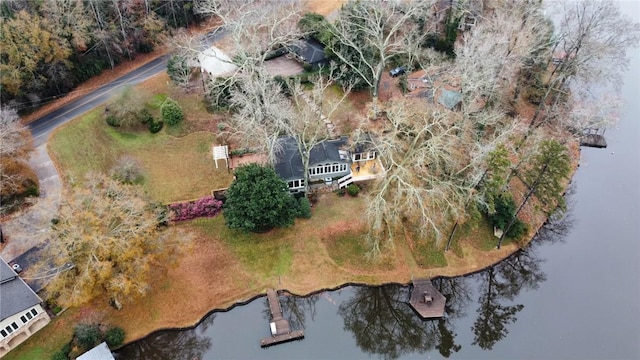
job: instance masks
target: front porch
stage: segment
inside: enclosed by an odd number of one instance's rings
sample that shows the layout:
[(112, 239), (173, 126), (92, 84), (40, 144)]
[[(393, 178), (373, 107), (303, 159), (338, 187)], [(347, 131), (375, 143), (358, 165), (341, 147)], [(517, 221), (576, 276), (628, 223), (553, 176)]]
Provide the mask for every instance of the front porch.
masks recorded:
[(351, 171), (353, 182), (360, 182), (384, 177), (385, 173), (384, 167), (379, 159), (375, 158), (364, 161), (356, 161), (351, 164)]

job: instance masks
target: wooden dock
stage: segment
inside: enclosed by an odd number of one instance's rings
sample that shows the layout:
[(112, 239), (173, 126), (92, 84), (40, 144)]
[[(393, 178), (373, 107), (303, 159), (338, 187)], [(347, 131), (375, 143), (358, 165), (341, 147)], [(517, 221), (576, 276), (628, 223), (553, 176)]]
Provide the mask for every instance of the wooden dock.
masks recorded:
[(271, 317), (270, 327), (271, 335), (273, 336), (261, 340), (261, 347), (266, 347), (290, 341), (302, 339), (304, 338), (304, 333), (302, 330), (292, 331), (291, 330), (288, 320), (283, 317), (283, 312), (279, 300), (277, 292), (273, 289), (269, 289), (267, 292), (267, 298), (269, 305)]
[(599, 134), (595, 134), (591, 133), (593, 134), (587, 134), (581, 137), (580, 140), (580, 146), (599, 148), (605, 148), (607, 147), (607, 143), (605, 138), (604, 135)]
[(438, 318), (443, 316), (446, 302), (446, 298), (435, 288), (429, 279), (416, 279), (412, 281), (413, 287), (411, 294), (410, 305), (423, 319), (434, 318)]

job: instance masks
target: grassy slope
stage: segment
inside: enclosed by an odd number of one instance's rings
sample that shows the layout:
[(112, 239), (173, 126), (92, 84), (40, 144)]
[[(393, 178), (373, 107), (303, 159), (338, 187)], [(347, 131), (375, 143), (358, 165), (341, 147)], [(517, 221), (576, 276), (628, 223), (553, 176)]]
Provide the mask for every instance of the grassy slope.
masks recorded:
[(133, 132), (122, 132), (106, 125), (102, 118), (102, 109), (99, 108), (72, 122), (59, 129), (49, 142), (49, 149), (52, 156), (68, 181), (82, 181), (85, 174), (91, 171), (106, 172), (125, 154), (138, 160), (144, 175), (143, 185), (149, 194), (157, 201), (166, 202), (191, 199), (210, 194), (211, 190), (227, 186), (233, 178), (222, 165), (218, 170), (214, 166), (211, 154), (211, 145), (215, 143), (215, 135), (207, 132), (198, 132), (179, 138), (168, 135), (164, 130), (157, 134), (151, 134), (145, 131)]

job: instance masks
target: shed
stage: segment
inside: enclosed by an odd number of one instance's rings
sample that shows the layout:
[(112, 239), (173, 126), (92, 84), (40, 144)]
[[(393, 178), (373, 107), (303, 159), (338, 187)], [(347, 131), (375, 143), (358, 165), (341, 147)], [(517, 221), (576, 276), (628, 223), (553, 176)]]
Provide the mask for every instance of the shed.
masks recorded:
[(77, 360), (115, 360), (111, 352), (106, 343), (107, 342), (103, 342), (77, 358)]

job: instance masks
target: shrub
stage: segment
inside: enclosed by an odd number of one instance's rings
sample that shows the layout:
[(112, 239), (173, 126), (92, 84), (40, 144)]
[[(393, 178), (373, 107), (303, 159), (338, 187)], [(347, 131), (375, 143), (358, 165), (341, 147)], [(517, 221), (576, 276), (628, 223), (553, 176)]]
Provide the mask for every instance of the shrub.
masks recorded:
[(150, 132), (156, 134), (154, 133), (158, 133), (163, 127), (163, 124), (165, 124), (161, 121), (153, 121), (147, 124), (147, 125)]
[[(510, 194), (502, 194), (495, 198), (495, 213), (490, 215), (489, 218), (491, 225), (504, 231), (515, 215), (516, 207), (514, 199)], [(519, 219), (516, 218), (506, 235), (508, 238), (518, 238), (525, 234), (527, 230), (526, 224)]]
[(111, 348), (117, 347), (121, 345), (124, 341), (125, 337), (125, 333), (123, 329), (119, 327), (114, 327), (109, 329), (108, 329), (105, 334), (105, 340), (108, 346)]
[(100, 331), (96, 325), (84, 324), (78, 324), (74, 329), (74, 337), (76, 341), (78, 346), (87, 351), (94, 347), (100, 339)]
[(218, 214), (221, 210), (223, 206), (223, 203), (212, 196), (207, 196), (194, 201), (182, 202), (169, 205), (169, 209), (172, 213), (171, 220), (176, 221), (183, 221), (201, 217), (212, 217)]
[(143, 177), (142, 172), (139, 165), (135, 159), (129, 156), (124, 156), (118, 160), (117, 164), (112, 168), (111, 173), (112, 178), (122, 183), (127, 184), (135, 184), (140, 183)]
[(170, 126), (174, 126), (183, 121), (184, 117), (183, 111), (179, 104), (173, 99), (167, 98), (164, 102), (161, 107), (161, 113), (163, 121)]
[(346, 189), (344, 188), (340, 188), (336, 190), (335, 189), (334, 193), (339, 196), (342, 197), (346, 194)]
[(525, 234), (527, 230), (527, 225), (519, 219), (516, 219), (509, 230), (506, 235), (507, 237), (515, 239), (519, 238)]
[(40, 195), (38, 186), (34, 185), (31, 185), (26, 188), (24, 193), (23, 193), (25, 197), (37, 197)]
[(144, 124), (148, 124), (154, 122), (154, 120), (153, 116), (148, 109), (144, 108), (142, 108), (138, 113), (137, 115), (139, 119), (140, 122)]
[(120, 127), (121, 125), (120, 120), (114, 115), (110, 115), (106, 117), (106, 123), (111, 126), (114, 127)]
[(347, 186), (346, 191), (349, 195), (353, 197), (357, 196), (360, 190), (359, 186), (355, 184), (352, 183)]
[(59, 350), (52, 355), (51, 360), (68, 360), (69, 358), (69, 354), (71, 351), (71, 344), (67, 343)]
[(297, 217), (302, 218), (307, 218), (305, 219), (311, 218), (311, 205), (309, 201), (306, 197), (300, 197), (298, 201), (298, 212)]

